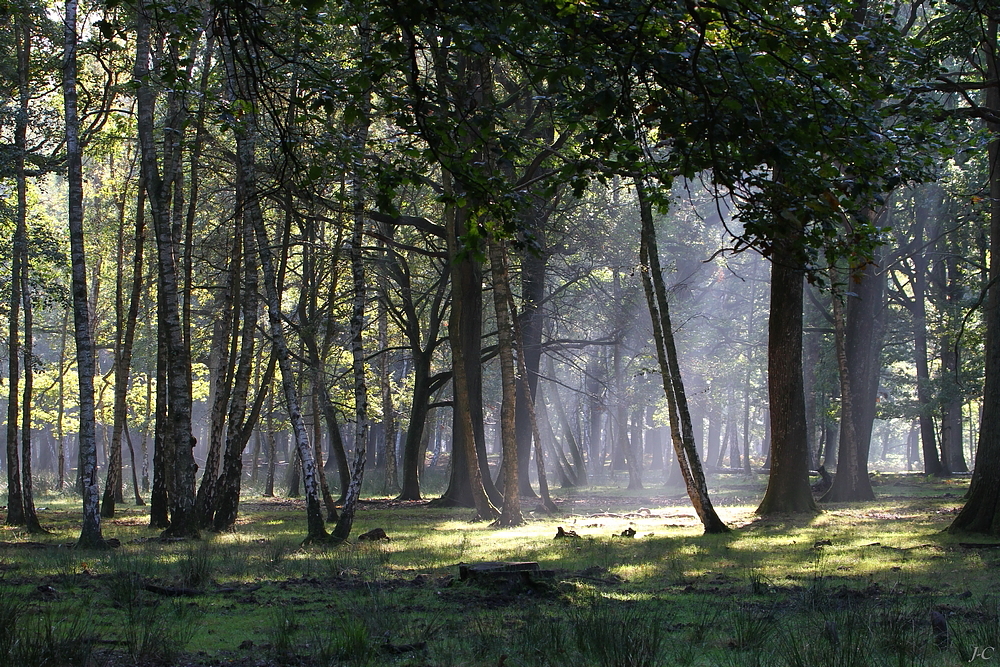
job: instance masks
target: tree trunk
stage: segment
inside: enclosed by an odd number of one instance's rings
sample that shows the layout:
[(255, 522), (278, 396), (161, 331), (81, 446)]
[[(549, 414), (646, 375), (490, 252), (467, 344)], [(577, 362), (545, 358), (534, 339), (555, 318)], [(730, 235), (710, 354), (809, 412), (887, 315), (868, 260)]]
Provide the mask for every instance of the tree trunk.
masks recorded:
[(392, 373), (388, 335), (388, 317), (385, 302), (380, 299), (378, 311), (378, 328), (379, 344), (382, 350), (379, 367), (380, 393), (384, 442), (385, 480), (384, 485), (385, 493), (394, 493), (399, 491), (396, 450), (396, 428), (395, 409), (392, 394), (392, 388), (391, 377)]
[[(257, 247), (263, 271), (265, 294), (268, 312), (269, 330), (282, 379), (282, 387), (289, 419), (292, 425), (295, 442), (295, 450), (299, 456), (306, 495), (307, 529), (306, 542), (325, 540), (328, 536), (326, 531), (321, 509), (320, 497), (314, 459), (301, 413), (290, 356), (284, 332), (280, 306), (280, 298), (277, 287), (277, 277), (269, 240), (262, 219), (252, 215), (256, 238)], [(244, 145), (244, 159), (250, 159), (251, 151)]]
[[(572, 477), (575, 486), (588, 486), (587, 470), (582, 448), (576, 438), (566, 412), (559, 389), (557, 384), (553, 384), (550, 396), (558, 419), (571, 454), (572, 462)], [(547, 356), (547, 371), (550, 378), (555, 378), (555, 369), (551, 356)]]
[[(232, 393), (237, 360), (236, 346), (242, 342), (245, 349), (248, 319), (251, 337), (255, 335), (254, 326), (257, 320), (256, 308), (250, 313), (240, 294), (241, 290), (245, 295), (249, 291), (241, 284), (239, 276), (241, 271), (249, 274), (249, 269), (244, 268), (244, 239), (247, 227), (241, 217), (237, 216), (237, 227), (229, 254), (229, 269), (227, 273), (227, 281), (217, 298), (219, 317), (214, 323), (209, 356), (209, 367), (211, 387), (209, 394), (210, 404), (208, 450), (201, 482), (196, 496), (195, 511), (199, 527), (205, 528), (211, 525), (216, 507), (216, 489), (226, 427), (226, 415)], [(243, 194), (237, 174), (237, 202)], [(235, 329), (242, 315), (244, 324), (242, 332)], [(246, 204), (241, 201), (237, 207), (240, 211)], [(256, 268), (253, 276), (256, 283)], [(252, 297), (256, 301), (256, 291)]]
[(119, 223), (119, 246), (116, 281), (116, 318), (118, 322), (115, 351), (115, 386), (111, 448), (113, 459), (109, 465), (105, 491), (101, 508), (102, 517), (110, 518), (114, 516), (116, 496), (114, 492), (122, 484), (122, 439), (127, 413), (126, 401), (131, 367), (131, 362), (143, 283), (143, 250), (145, 235), (144, 212), (145, 193), (141, 184), (143, 179), (140, 173), (140, 185), (138, 193), (133, 245), (132, 278), (129, 307), (126, 315), (123, 301), (124, 281), (124, 213), (128, 187), (123, 190)]
[(803, 273), (800, 260), (791, 244), (794, 240), (775, 242), (771, 256), (771, 293), (768, 329), (768, 378), (771, 439), (769, 480), (765, 496), (756, 511), (761, 515), (768, 515), (816, 511), (816, 505), (811, 494), (808, 473), (809, 454), (807, 441), (802, 366), (803, 300)]
[(948, 469), (955, 474), (968, 472), (963, 446), (962, 419), (962, 398), (959, 380), (960, 367), (955, 332), (960, 328), (962, 316), (961, 295), (962, 291), (957, 249), (950, 249), (943, 261), (939, 261), (942, 282), (941, 289), (946, 311), (946, 321), (939, 345), (942, 368), (942, 398), (941, 435), (943, 458)]
[(537, 248), (526, 248), (523, 254), (521, 273), (522, 295), (522, 310), (518, 317), (519, 328), (524, 338), (524, 347), (520, 350), (528, 373), (527, 384), (530, 394), (526, 394), (520, 388), (525, 383), (518, 383), (514, 418), (517, 445), (519, 470), (518, 475), (520, 494), (526, 497), (535, 497), (528, 473), (530, 464), (532, 436), (527, 401), (535, 402), (541, 357), (541, 345), (544, 316), (540, 306), (544, 298), (547, 256), (545, 246), (544, 221), (546, 217), (536, 204), (529, 212), (532, 231)]
[[(979, 440), (972, 479), (966, 503), (950, 527), (950, 532), (968, 532), (1000, 537), (1000, 410), (996, 409), (1000, 402), (1000, 140), (992, 139), (988, 149), (990, 188), (990, 249), (989, 280), (983, 317), (986, 323), (985, 362), (985, 377), (982, 404), (986, 407), (981, 414)], [(997, 41), (998, 20), (989, 17), (986, 21), (986, 30), (982, 48), (987, 65), (987, 80), (994, 81), (999, 75)], [(986, 107), (993, 112), (1000, 112), (1000, 89), (993, 86), (986, 89)], [(988, 123), (988, 128), (994, 137), (1000, 135), (1000, 123)]]
[[(258, 319), (258, 269), (254, 257), (256, 248), (254, 242), (252, 217), (261, 215), (256, 199), (237, 197), (242, 203), (243, 221), (239, 228), (242, 232), (245, 251), (243, 287), (240, 303), (243, 323), (239, 336), (240, 346), (236, 367), (232, 377), (232, 389), (226, 421), (225, 447), (221, 473), (208, 494), (206, 516), (215, 531), (227, 530), (234, 526), (237, 518), (242, 477), (242, 457), (272, 382), (276, 361), (273, 352), (269, 357), (267, 368), (263, 374), (252, 408), (247, 415), (250, 386), (256, 350), (256, 331)], [(256, 194), (253, 183), (244, 183), (238, 170), (238, 188), (245, 195)]]
[(491, 236), (489, 242), (490, 271), (492, 279), (494, 307), (497, 322), (502, 392), (500, 416), (504, 478), (504, 497), (500, 515), (495, 524), (504, 528), (524, 524), (520, 509), (519, 454), (515, 430), (515, 378), (513, 344), (513, 333), (509, 308), (510, 290), (504, 247), (500, 241)]
[(162, 302), (158, 301), (157, 334), (156, 391), (154, 416), (153, 449), (153, 479), (150, 506), (150, 528), (165, 528), (169, 526), (169, 510), (173, 465), (173, 440), (170, 436), (170, 423), (168, 416), (166, 345), (164, 339), (163, 318), (160, 312), (163, 307)]
[(30, 253), (27, 253), (22, 263), (20, 279), (24, 319), (24, 340), (23, 349), (24, 371), (24, 385), (22, 401), (21, 455), (22, 497), (25, 525), (29, 533), (48, 533), (41, 526), (37, 517), (33, 499), (32, 456), (32, 430), (31, 426), (33, 391), (33, 334), (34, 336), (32, 297), (28, 276), (30, 263)]
[(492, 484), (486, 462), (482, 414), (480, 357), (482, 316), (482, 285), (481, 268), (474, 256), (473, 249), (465, 248), (462, 238), (469, 224), (467, 207), (450, 206), (446, 214), (448, 253), (452, 261), (452, 294), (449, 324), (449, 340), (452, 356), (453, 378), (452, 480), (442, 500), (461, 505), (470, 504), (475, 507), (479, 518), (483, 520), (492, 520), (498, 514), (484, 484)]
[[(822, 498), (823, 502), (874, 500), (874, 494), (868, 477), (867, 466), (871, 427), (868, 427), (869, 442), (862, 443), (861, 436), (858, 432), (858, 416), (856, 406), (867, 398), (868, 391), (862, 386), (869, 379), (862, 373), (855, 373), (859, 365), (851, 365), (848, 358), (847, 323), (845, 319), (844, 309), (838, 284), (838, 275), (833, 266), (830, 266), (830, 278), (834, 288), (832, 297), (835, 331), (835, 341), (841, 392), (841, 417), (840, 442), (837, 469), (833, 484)], [(878, 277), (870, 274), (862, 280), (875, 281)], [(872, 353), (867, 348), (862, 353), (869, 357)], [(865, 323), (870, 330), (873, 325), (870, 320)]]
[[(164, 173), (160, 172), (154, 133), (155, 96), (149, 83), (150, 9), (144, 0), (138, 9), (136, 27), (137, 56), (135, 63), (135, 80), (139, 82), (136, 94), (137, 108), (137, 125), (144, 182), (156, 237), (159, 299), (162, 303), (163, 333), (167, 356), (168, 410), (173, 463), (170, 499), (170, 525), (164, 534), (177, 537), (198, 536), (198, 529), (194, 514), (196, 464), (193, 457), (194, 441), (191, 423), (190, 352), (186, 345), (181, 315), (176, 258), (179, 254), (170, 209), (171, 189), (178, 171), (177, 156), (180, 138), (172, 133)], [(170, 100), (171, 113), (167, 120), (170, 127), (181, 127), (182, 105), (179, 100)]]
[(931, 403), (931, 393), (927, 343), (926, 300), (928, 266), (927, 249), (923, 247), (924, 228), (926, 219), (929, 215), (926, 204), (918, 205), (916, 215), (917, 221), (914, 242), (918, 247), (913, 257), (914, 270), (912, 315), (914, 340), (914, 358), (916, 369), (917, 399), (920, 410), (919, 416), (922, 448), (925, 474), (939, 475), (948, 475), (938, 455)]
[(17, 183), (17, 216), (12, 243), (9, 310), (8, 315), (8, 395), (6, 433), (7, 477), (7, 510), (6, 525), (15, 526), (25, 525), (25, 517), (18, 449), (18, 415), (20, 403), (19, 383), (20, 377), (19, 365), (21, 348), (19, 335), (22, 282), (20, 278), (27, 258), (27, 178), (25, 164), (27, 146), (26, 139), (30, 94), (29, 88), (31, 32), (28, 9), (22, 9), (16, 29), (18, 72), (19, 108), (16, 118), (15, 140)]
[(705, 533), (724, 533), (730, 530), (718, 516), (711, 502), (704, 474), (694, 440), (691, 419), (680, 371), (669, 313), (666, 291), (661, 272), (651, 205), (646, 199), (642, 180), (637, 177), (635, 184), (640, 208), (641, 224), (640, 260), (642, 265), (641, 273), (645, 295), (651, 318), (659, 365), (668, 406), (672, 439), (676, 458), (690, 499), (704, 527)]
[(95, 359), (91, 334), (83, 224), (83, 191), (82, 150), (79, 138), (79, 120), (77, 106), (77, 0), (68, 0), (65, 5), (65, 42), (63, 76), (66, 136), (68, 196), (68, 224), (70, 237), (74, 334), (76, 344), (79, 390), (79, 443), (82, 466), (80, 475), (83, 487), (83, 520), (78, 546), (84, 548), (102, 548), (106, 546), (101, 530), (97, 462), (96, 419), (94, 408), (94, 389)]
[[(355, 412), (354, 462), (348, 491), (337, 523), (332, 535), (335, 541), (345, 541), (350, 534), (358, 501), (361, 493), (369, 434), (367, 391), (365, 375), (365, 359), (362, 336), (367, 291), (362, 253), (364, 225), (364, 195), (360, 185), (361, 174), (356, 171), (354, 175), (353, 192), (353, 229), (350, 252), (353, 283), (352, 296), (352, 314), (350, 325)], [(368, 135), (367, 120), (355, 138), (357, 151), (363, 155)]]
[(414, 374), (413, 379), (413, 391), (410, 409), (409, 426), (406, 431), (403, 448), (403, 464), (402, 487), (399, 500), (421, 500), (420, 475), (422, 466), (421, 447), (424, 432), (428, 429), (426, 422), (429, 414), (430, 394), (429, 380), (431, 355), (425, 351), (411, 348)]

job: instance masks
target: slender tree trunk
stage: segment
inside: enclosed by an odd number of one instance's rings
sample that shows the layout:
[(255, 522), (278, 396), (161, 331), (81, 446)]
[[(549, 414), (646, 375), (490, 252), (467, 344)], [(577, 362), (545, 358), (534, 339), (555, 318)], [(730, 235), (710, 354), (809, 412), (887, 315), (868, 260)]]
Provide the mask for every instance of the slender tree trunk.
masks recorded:
[(17, 215), (12, 245), (9, 310), (8, 315), (8, 395), (6, 433), (7, 477), (7, 515), (5, 523), (12, 526), (24, 525), (26, 520), (24, 507), (18, 449), (18, 414), (20, 403), (19, 381), (20, 373), (19, 365), (21, 348), (19, 335), (22, 282), (20, 278), (27, 255), (27, 180), (25, 162), (27, 148), (26, 139), (30, 93), (28, 89), (30, 60), (31, 30), (28, 9), (23, 9), (20, 13), (16, 28), (18, 73), (19, 107), (15, 125), (15, 140), (17, 183)]
[[(242, 295), (250, 292), (238, 275), (251, 272), (244, 264), (244, 239), (247, 235), (247, 227), (241, 216), (237, 216), (237, 227), (229, 254), (229, 269), (226, 283), (218, 297), (218, 311), (221, 315), (214, 324), (209, 359), (210, 383), (211, 381), (208, 449), (201, 482), (196, 496), (195, 511), (199, 527), (204, 528), (212, 524), (217, 498), (216, 489), (219, 479), (219, 471), (226, 429), (226, 414), (232, 395), (237, 359), (246, 360), (236, 352), (241, 342), (245, 350), (248, 345), (247, 332), (253, 339), (257, 317), (256, 307), (249, 313), (247, 304), (243, 302)], [(236, 328), (242, 318), (244, 325), (241, 330)], [(245, 202), (239, 202), (239, 211), (245, 206)], [(256, 284), (256, 269), (254, 264), (253, 275)], [(237, 200), (243, 195), (240, 186)], [(256, 302), (256, 290), (251, 298)]]
[[(153, 132), (154, 124), (155, 96), (149, 83), (150, 9), (143, 0), (137, 14), (136, 31), (137, 55), (135, 65), (135, 78), (139, 83), (136, 94), (137, 106), (137, 125), (145, 187), (156, 236), (159, 297), (161, 303), (166, 347), (170, 434), (173, 441), (173, 481), (170, 497), (170, 525), (165, 532), (171, 536), (198, 536), (198, 529), (194, 514), (196, 465), (193, 454), (195, 444), (191, 424), (190, 352), (186, 345), (181, 316), (176, 258), (178, 249), (169, 206), (171, 195), (170, 190), (180, 169), (176, 162), (178, 148), (168, 149), (167, 175), (161, 174)], [(178, 112), (167, 119), (171, 127), (180, 127)], [(171, 107), (178, 109), (182, 106), (179, 101), (172, 101)]]
[(70, 236), (73, 309), (79, 388), (79, 428), (80, 457), (82, 463), (81, 478), (83, 489), (83, 520), (78, 546), (85, 548), (101, 548), (106, 546), (101, 530), (97, 462), (96, 419), (94, 408), (94, 388), (95, 362), (91, 331), (83, 225), (83, 191), (82, 150), (79, 137), (79, 120), (77, 106), (77, 0), (67, 0), (65, 7), (65, 44), (63, 68), (63, 88), (65, 111), (68, 195), (68, 224)]
[[(569, 447), (572, 460), (573, 479), (576, 486), (588, 486), (587, 471), (582, 448), (576, 438), (571, 424), (567, 416), (558, 385), (554, 384), (550, 395), (565, 438)], [(555, 370), (551, 356), (547, 356), (546, 361), (549, 378), (555, 378)]]
[(129, 448), (135, 504), (137, 506), (144, 506), (145, 503), (140, 493), (140, 488), (137, 471), (135, 453), (127, 423), (124, 426), (124, 435)]
[(56, 423), (57, 451), (57, 490), (62, 491), (65, 487), (65, 463), (66, 459), (65, 446), (65, 438), (63, 424), (65, 412), (65, 383), (64, 378), (67, 370), (66, 361), (66, 348), (69, 314), (68, 310), (63, 317), (60, 338), (58, 390), (59, 394), (58, 399)]
[[(280, 306), (280, 298), (277, 287), (277, 274), (274, 265), (270, 242), (262, 219), (252, 216), (256, 235), (256, 241), (263, 271), (265, 294), (268, 309), (269, 329), (282, 380), (282, 387), (289, 419), (292, 425), (296, 451), (299, 456), (306, 495), (307, 527), (306, 542), (325, 540), (328, 536), (322, 514), (319, 490), (314, 459), (301, 413), (299, 399), (295, 384), (295, 378), (284, 332)], [(244, 145), (244, 159), (249, 159), (248, 150)]]
[[(917, 389), (917, 399), (920, 410), (919, 416), (922, 448), (924, 457), (924, 474), (948, 475), (938, 455), (931, 404), (931, 393), (927, 343), (926, 300), (928, 260), (925, 249), (919, 249), (914, 256), (913, 307), (912, 311)], [(925, 206), (918, 206), (917, 216), (918, 220), (915, 242), (919, 246), (923, 245), (923, 220), (928, 214)]]
[(535, 497), (528, 475), (532, 437), (527, 402), (535, 402), (541, 357), (541, 345), (544, 317), (541, 305), (544, 298), (547, 256), (545, 247), (544, 223), (547, 216), (537, 204), (528, 213), (536, 248), (529, 248), (524, 251), (521, 272), (522, 296), (522, 309), (518, 317), (519, 326), (524, 338), (524, 346), (518, 354), (523, 354), (528, 376), (527, 386), (531, 393), (527, 394), (519, 389), (524, 383), (518, 383), (515, 410), (515, 423), (518, 455), (520, 495), (528, 497)]
[(274, 497), (274, 489), (277, 454), (273, 428), (273, 412), (274, 408), (272, 395), (269, 391), (267, 399), (267, 415), (264, 430), (264, 437), (266, 445), (267, 457), (267, 466), (265, 484), (265, 488), (263, 494), (266, 497)]
[(33, 391), (33, 367), (34, 363), (33, 340), (33, 317), (32, 296), (28, 276), (30, 264), (30, 253), (27, 253), (22, 264), (20, 277), (24, 319), (24, 341), (23, 348), (24, 370), (24, 382), (22, 412), (21, 443), (21, 464), (23, 503), (25, 526), (29, 533), (48, 533), (41, 526), (38, 520), (33, 500), (32, 455), (32, 430), (31, 426)]
[[(123, 301), (124, 279), (124, 228), (125, 218), (124, 213), (128, 187), (123, 190), (119, 221), (119, 246), (116, 281), (116, 318), (118, 322), (115, 355), (115, 385), (111, 449), (113, 458), (108, 467), (108, 473), (101, 511), (103, 517), (110, 518), (114, 516), (116, 496), (114, 492), (122, 484), (122, 436), (127, 415), (126, 403), (134, 342), (143, 283), (143, 250), (145, 235), (144, 212), (145, 190), (139, 186), (133, 244), (133, 256), (131, 289), (129, 307), (126, 315)], [(144, 180), (140, 173), (140, 183)], [(134, 471), (134, 457), (133, 453), (133, 475)]]
[(673, 445), (677, 461), (693, 506), (702, 522), (706, 533), (724, 533), (730, 530), (716, 513), (709, 497), (706, 481), (694, 440), (691, 419), (680, 371), (669, 313), (666, 291), (661, 272), (651, 205), (646, 199), (642, 181), (637, 178), (635, 183), (639, 201), (642, 227), (640, 257), (644, 290), (651, 317), (659, 364), (668, 405)]
[[(367, 291), (362, 253), (365, 216), (364, 197), (360, 182), (361, 174), (356, 172), (352, 186), (354, 206), (353, 217), (353, 231), (351, 245), (351, 267), (353, 282), (352, 315), (350, 325), (355, 408), (354, 461), (351, 478), (344, 504), (332, 536), (335, 541), (347, 540), (351, 530), (363, 480), (369, 434), (367, 395), (367, 385), (365, 377), (365, 358), (362, 336)], [(360, 154), (363, 150), (367, 142), (368, 127), (366, 122), (363, 129), (359, 131), (356, 140)], [(368, 31), (366, 25), (362, 31)]]
[(504, 501), (496, 525), (503, 527), (509, 527), (523, 524), (525, 519), (521, 516), (518, 453), (515, 429), (515, 378), (513, 344), (513, 332), (508, 304), (510, 296), (509, 278), (506, 265), (505, 249), (500, 241), (491, 237), (489, 241), (490, 272), (492, 279), (494, 306), (498, 330), (498, 342), (500, 362), (502, 393), (500, 416), (504, 478)]
[(391, 378), (391, 362), (388, 350), (389, 345), (388, 334), (388, 320), (385, 303), (380, 300), (378, 315), (378, 331), (380, 347), (383, 351), (380, 357), (380, 392), (385, 452), (385, 489), (387, 493), (394, 493), (399, 490), (398, 479), (396, 449), (396, 431), (395, 408), (393, 404)]
[(157, 356), (153, 443), (153, 477), (150, 506), (150, 528), (165, 528), (169, 526), (169, 510), (173, 471), (173, 440), (170, 436), (171, 425), (168, 416), (166, 346), (164, 339), (162, 309), (162, 302), (158, 300), (157, 307), (158, 312), (157, 323)]
[[(244, 222), (240, 225), (245, 250), (243, 287), (240, 302), (242, 313), (242, 327), (240, 333), (240, 347), (234, 372), (228, 413), (226, 419), (225, 450), (221, 470), (212, 490), (208, 513), (214, 530), (225, 530), (234, 526), (237, 517), (242, 477), (242, 457), (273, 378), (275, 363), (274, 354), (270, 355), (269, 361), (249, 415), (247, 414), (250, 386), (256, 354), (256, 331), (258, 319), (258, 268), (254, 259), (255, 247), (251, 223), (245, 219), (260, 216), (256, 199), (242, 199)], [(252, 183), (243, 183), (248, 195), (255, 190)]]

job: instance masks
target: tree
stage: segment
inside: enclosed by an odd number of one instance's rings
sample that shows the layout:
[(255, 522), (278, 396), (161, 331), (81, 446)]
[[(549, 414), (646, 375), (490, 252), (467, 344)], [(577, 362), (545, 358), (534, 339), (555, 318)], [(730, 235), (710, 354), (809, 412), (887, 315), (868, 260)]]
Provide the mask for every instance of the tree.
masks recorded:
[(675, 455), (690, 498), (707, 534), (729, 532), (729, 529), (716, 513), (710, 499), (704, 474), (694, 441), (692, 423), (679, 366), (665, 287), (663, 282), (653, 222), (651, 202), (647, 198), (643, 181), (637, 178), (636, 185), (642, 222), (641, 247), (642, 275), (647, 302), (652, 320), (654, 336), (661, 375), (668, 404), (668, 410)]
[[(138, 6), (136, 16), (136, 44), (135, 79), (139, 82), (136, 97), (140, 157), (157, 250), (159, 312), (162, 322), (162, 337), (166, 357), (167, 405), (170, 427), (169, 438), (164, 434), (158, 444), (166, 447), (171, 466), (170, 505), (170, 524), (165, 533), (172, 536), (197, 536), (199, 532), (194, 511), (196, 465), (193, 453), (195, 442), (191, 424), (190, 349), (184, 333), (179, 294), (180, 289), (177, 259), (180, 255), (180, 240), (174, 227), (179, 211), (170, 204), (181, 177), (181, 133), (171, 129), (184, 127), (185, 108), (181, 91), (174, 89), (169, 96), (164, 169), (160, 168), (154, 134), (154, 116), (157, 100), (150, 80), (151, 30), (153, 15), (159, 9), (144, 0)], [(179, 44), (171, 43), (160, 63), (176, 76), (180, 67)]]
[(515, 395), (514, 338), (508, 302), (511, 298), (504, 246), (497, 238), (490, 238), (488, 242), (494, 303), (498, 332), (498, 344), (501, 366), (502, 400), (500, 415), (500, 422), (504, 468), (504, 501), (496, 524), (505, 528), (523, 524), (520, 506), (519, 465), (519, 457), (515, 429)]
[(79, 446), (82, 465), (81, 478), (83, 485), (83, 522), (78, 546), (86, 548), (100, 548), (106, 545), (102, 535), (99, 510), (96, 427), (93, 380), (95, 367), (87, 287), (86, 257), (83, 230), (83, 187), (82, 148), (79, 135), (79, 118), (77, 104), (77, 0), (69, 0), (65, 6), (63, 78), (63, 90), (65, 114), (68, 196), (68, 225), (70, 234), (74, 323), (79, 390)]
[(16, 29), (16, 44), (19, 106), (14, 139), (16, 155), (17, 203), (16, 220), (12, 245), (8, 341), (8, 397), (6, 435), (7, 473), (7, 525), (23, 525), (26, 521), (18, 451), (18, 413), (20, 401), (19, 390), (20, 311), (22, 300), (22, 266), (27, 262), (27, 180), (25, 162), (29, 92), (28, 86), (30, 58), (31, 30), (27, 10), (23, 9), (19, 14)]
[[(966, 503), (949, 528), (950, 532), (968, 532), (1000, 536), (1000, 411), (991, 408), (1000, 404), (1000, 137), (1000, 96), (1000, 87), (988, 86), (985, 95), (985, 110), (994, 116), (987, 121), (987, 127), (993, 137), (988, 146), (989, 184), (989, 245), (990, 249), (989, 276), (984, 313), (986, 323), (985, 372), (983, 395), (984, 410), (981, 418), (974, 470)], [(981, 50), (987, 81), (996, 81), (1000, 75), (1000, 54), (998, 50), (998, 19), (984, 15)]]

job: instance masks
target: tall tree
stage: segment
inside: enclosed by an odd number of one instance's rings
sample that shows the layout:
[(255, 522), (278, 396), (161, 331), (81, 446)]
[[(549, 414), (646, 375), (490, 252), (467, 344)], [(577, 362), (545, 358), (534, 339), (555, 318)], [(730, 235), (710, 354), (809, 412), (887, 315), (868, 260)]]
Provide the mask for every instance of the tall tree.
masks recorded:
[[(169, 439), (164, 438), (159, 442), (169, 450), (171, 459), (170, 524), (165, 533), (172, 536), (195, 536), (199, 533), (194, 509), (196, 465), (193, 452), (195, 444), (191, 421), (192, 399), (190, 380), (191, 360), (182, 321), (178, 259), (181, 253), (180, 238), (175, 226), (178, 201), (174, 191), (181, 177), (181, 128), (185, 127), (183, 95), (176, 88), (169, 94), (165, 153), (161, 171), (154, 133), (154, 116), (156, 109), (156, 95), (152, 86), (150, 66), (153, 18), (164, 30), (166, 17), (159, 15), (159, 6), (143, 0), (136, 9), (136, 57), (134, 71), (136, 81), (137, 125), (144, 182), (157, 248), (158, 291), (167, 369), (167, 409), (170, 426)], [(174, 76), (179, 76), (181, 43), (170, 41), (159, 61), (161, 67), (171, 68)]]
[(79, 389), (79, 446), (82, 465), (81, 476), (83, 487), (83, 520), (78, 546), (86, 548), (99, 548), (107, 546), (101, 531), (97, 461), (96, 422), (93, 379), (95, 372), (94, 346), (91, 336), (90, 309), (88, 297), (86, 259), (83, 228), (83, 186), (82, 149), (79, 133), (80, 124), (77, 103), (77, 52), (78, 44), (77, 20), (78, 0), (67, 0), (65, 7), (63, 71), (63, 88), (66, 135), (68, 197), (68, 224), (70, 237), (74, 323)]
[(497, 239), (491, 237), (488, 241), (494, 305), (498, 331), (498, 348), (500, 357), (502, 393), (500, 415), (500, 423), (503, 458), (504, 484), (504, 501), (497, 522), (498, 526), (509, 527), (523, 524), (520, 506), (520, 489), (518, 482), (520, 468), (518, 464), (519, 457), (515, 429), (515, 393), (514, 338), (509, 308), (510, 289), (504, 245)]
[(809, 460), (802, 370), (803, 292), (804, 272), (801, 268), (803, 261), (796, 248), (797, 234), (792, 233), (791, 238), (774, 242), (771, 254), (771, 291), (768, 327), (768, 380), (771, 438), (769, 482), (765, 494), (756, 512), (764, 515), (784, 513), (816, 511), (808, 478)]
[(18, 449), (18, 414), (20, 403), (19, 381), (20, 377), (20, 310), (22, 299), (22, 274), (27, 258), (27, 179), (26, 169), (27, 134), (30, 92), (28, 87), (29, 79), (31, 35), (31, 24), (26, 6), (18, 14), (15, 28), (19, 101), (14, 138), (17, 197), (16, 219), (12, 245), (9, 312), (8, 310), (8, 385), (6, 435), (7, 473), (7, 510), (6, 525), (23, 526), (26, 520)]
[(694, 439), (692, 423), (680, 370), (669, 312), (669, 306), (663, 281), (653, 219), (652, 204), (647, 197), (645, 184), (640, 176), (635, 182), (641, 217), (641, 246), (642, 278), (648, 307), (651, 315), (656, 351), (668, 406), (668, 412), (675, 455), (691, 501), (707, 533), (724, 533), (730, 530), (717, 514), (709, 496), (705, 477)]
[[(988, 145), (989, 211), (989, 246), (990, 250), (989, 277), (984, 313), (986, 324), (985, 373), (982, 414), (973, 475), (966, 503), (949, 528), (950, 532), (969, 532), (1000, 536), (1000, 411), (992, 408), (1000, 404), (1000, 117), (1000, 87), (990, 84), (986, 89), (984, 107), (993, 116), (986, 124), (993, 138)], [(1000, 76), (1000, 52), (998, 48), (998, 19), (989, 15), (983, 15), (980, 51), (982, 55), (986, 81), (997, 81)]]

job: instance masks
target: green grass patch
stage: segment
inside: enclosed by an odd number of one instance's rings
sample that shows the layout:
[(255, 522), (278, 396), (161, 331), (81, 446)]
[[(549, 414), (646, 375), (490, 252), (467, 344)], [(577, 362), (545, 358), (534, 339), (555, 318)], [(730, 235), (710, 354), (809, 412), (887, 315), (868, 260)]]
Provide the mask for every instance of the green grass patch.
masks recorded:
[[(1000, 646), (1000, 591), (996, 587), (999, 550), (965, 548), (944, 531), (961, 502), (965, 481), (932, 481), (913, 475), (882, 475), (876, 476), (877, 502), (832, 505), (816, 516), (761, 519), (752, 514), (766, 480), (735, 475), (712, 479), (722, 517), (737, 529), (729, 535), (704, 536), (686, 499), (660, 489), (626, 494), (613, 485), (558, 495), (563, 513), (557, 517), (529, 513), (524, 527), (503, 530), (470, 521), (471, 510), (432, 508), (422, 503), (369, 502), (358, 513), (355, 534), (382, 527), (392, 540), (304, 548), (305, 516), (300, 500), (246, 497), (237, 530), (194, 541), (162, 542), (141, 509), (129, 508), (104, 524), (105, 536), (120, 539), (122, 547), (104, 553), (70, 549), (79, 531), (78, 500), (49, 494), (37, 500), (43, 525), (53, 532), (42, 541), (5, 526), (0, 551), (0, 665), (204, 664), (279, 665), (541, 666), (776, 665), (786, 667), (959, 665), (985, 647)], [(537, 561), (553, 578), (485, 586), (457, 581), (457, 564), (496, 561)], [(553, 540), (558, 525), (581, 535), (578, 539)]]

